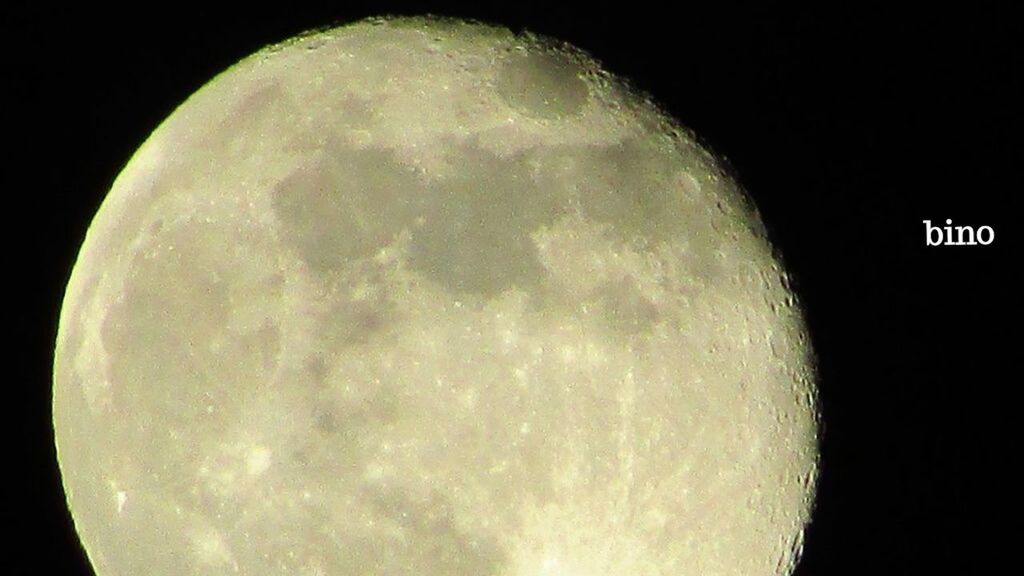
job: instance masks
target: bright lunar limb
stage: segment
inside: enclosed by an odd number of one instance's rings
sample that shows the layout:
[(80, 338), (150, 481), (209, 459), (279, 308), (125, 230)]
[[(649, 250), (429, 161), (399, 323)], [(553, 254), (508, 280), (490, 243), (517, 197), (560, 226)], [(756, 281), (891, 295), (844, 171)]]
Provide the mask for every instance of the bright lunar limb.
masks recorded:
[(154, 131), (121, 173), (90, 227), (67, 288), (55, 351), (54, 423), (60, 467), (76, 529), (98, 576), (174, 575), (763, 576), (789, 574), (797, 557), (813, 499), (817, 457), (814, 365), (801, 314), (751, 203), (714, 158), (648, 100), (602, 71), (587, 55), (558, 43), (479, 24), (429, 19), (371, 20), (295, 39), (248, 57), (199, 90)]

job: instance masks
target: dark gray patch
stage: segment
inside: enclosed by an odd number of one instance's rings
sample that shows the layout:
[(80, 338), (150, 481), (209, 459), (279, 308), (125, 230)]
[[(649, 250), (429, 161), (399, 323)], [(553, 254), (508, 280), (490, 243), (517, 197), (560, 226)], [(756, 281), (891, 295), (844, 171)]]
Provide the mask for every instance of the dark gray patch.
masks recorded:
[(363, 99), (352, 96), (350, 96), (341, 102), (340, 119), (340, 123), (342, 127), (346, 127), (352, 129), (367, 129), (373, 126), (375, 119), (375, 111), (369, 99)]
[(567, 189), (543, 186), (533, 179), (526, 154), (501, 158), (476, 146), (457, 149), (459, 161), (468, 167), (455, 176), (433, 186), (429, 192), (433, 199), (428, 208), (424, 226), (417, 229), (413, 236), (410, 266), (454, 292), (492, 296), (514, 286), (527, 287), (539, 281), (544, 272), (529, 234), (542, 225), (549, 225), (567, 210), (568, 202)]
[[(242, 407), (238, 400), (258, 390), (277, 362), (281, 344), (279, 327), (269, 322), (245, 334), (230, 333), (228, 326), (232, 308), (230, 294), (236, 290), (233, 252), (228, 248), (237, 231), (216, 224), (193, 222), (165, 229), (148, 248), (139, 251), (125, 275), (123, 292), (109, 305), (99, 331), (108, 358), (112, 397), (124, 416), (123, 428), (133, 442), (143, 442), (155, 448), (139, 458), (171, 462), (192, 458), (194, 447), (186, 439), (216, 433), (224, 419)], [(169, 429), (181, 432), (177, 437), (168, 433)]]
[(345, 300), (337, 304), (323, 317), (319, 320), (320, 325), (319, 329), (325, 342), (329, 343), (328, 350), (337, 351), (349, 346), (367, 343), (375, 337), (390, 321), (392, 310), (390, 303), (382, 299), (369, 300)]
[(320, 388), (324, 384), (328, 370), (327, 365), (323, 357), (319, 355), (311, 355), (305, 359), (304, 365), (307, 372), (316, 386)]
[(423, 200), (422, 187), (411, 170), (396, 160), (391, 152), (375, 150), (333, 150), (329, 148), (320, 153), (313, 164), (296, 170), (276, 186), (273, 194), (272, 207), (280, 221), (283, 240), (294, 247), (311, 268), (320, 272), (338, 269), (355, 260), (372, 255), (391, 242), (419, 211)]
[(589, 96), (588, 87), (580, 76), (580, 66), (567, 55), (556, 51), (536, 50), (528, 52), (517, 52), (509, 56), (502, 65), (496, 83), (496, 89), (509, 105), (524, 114), (546, 119), (555, 119), (573, 116), (581, 111)]
[(109, 310), (102, 325), (102, 338), (108, 355), (110, 375), (115, 396), (125, 405), (134, 407), (128, 411), (128, 418), (136, 419), (142, 428), (152, 424), (167, 425), (189, 421), (200, 416), (205, 406), (200, 392), (209, 384), (201, 367), (192, 351), (193, 345), (186, 330), (182, 329), (178, 316), (183, 313), (175, 303), (155, 293), (133, 287)]
[(662, 241), (686, 232), (687, 224), (694, 217), (685, 210), (681, 195), (673, 186), (673, 178), (679, 167), (679, 159), (658, 147), (634, 141), (630, 141), (614, 146), (594, 148), (592, 154), (587, 156), (591, 174), (581, 185), (579, 200), (584, 214), (593, 220), (610, 225), (614, 233), (626, 242), (638, 236), (656, 241)]
[[(530, 234), (543, 226), (550, 226), (577, 205), (585, 217), (611, 226), (611, 232), (627, 242), (639, 237), (659, 241), (686, 233), (694, 223), (672, 183), (679, 159), (656, 146), (633, 141), (613, 146), (568, 146), (532, 150), (509, 156), (498, 156), (474, 144), (450, 144), (450, 156), (461, 167), (445, 180), (422, 183), (412, 171), (386, 150), (344, 150), (336, 146), (325, 148), (314, 163), (289, 175), (275, 189), (272, 206), (281, 224), (281, 236), (315, 271), (335, 273), (375, 254), (405, 229), (412, 233), (408, 266), (454, 293), (492, 297), (514, 286), (531, 291), (545, 275)], [(335, 312), (338, 316), (332, 326), (343, 334), (340, 340), (357, 343), (361, 334), (373, 334), (388, 318), (355, 305)]]
[(253, 333), (244, 336), (242, 340), (245, 348), (249, 353), (260, 361), (262, 371), (270, 371), (276, 366), (281, 347), (281, 332), (279, 327), (273, 323), (267, 322), (259, 329)]
[(316, 415), (314, 428), (320, 433), (330, 435), (336, 433), (338, 430), (338, 424), (332, 411), (320, 412), (317, 416)]

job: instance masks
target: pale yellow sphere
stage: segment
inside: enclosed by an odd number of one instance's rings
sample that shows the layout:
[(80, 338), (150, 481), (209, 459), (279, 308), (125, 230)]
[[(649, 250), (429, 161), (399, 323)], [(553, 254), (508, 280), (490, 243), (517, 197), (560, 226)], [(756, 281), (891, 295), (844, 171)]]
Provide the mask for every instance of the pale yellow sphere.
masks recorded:
[(75, 525), (98, 575), (515, 576), (779, 576), (791, 572), (811, 508), (817, 465), (814, 372), (805, 327), (755, 211), (740, 189), (687, 132), (580, 52), (542, 39), (477, 24), (419, 19), (364, 21), (265, 49), (212, 80), (162, 123), (124, 168), (92, 223), (67, 287), (55, 355), (54, 422), (61, 471)]

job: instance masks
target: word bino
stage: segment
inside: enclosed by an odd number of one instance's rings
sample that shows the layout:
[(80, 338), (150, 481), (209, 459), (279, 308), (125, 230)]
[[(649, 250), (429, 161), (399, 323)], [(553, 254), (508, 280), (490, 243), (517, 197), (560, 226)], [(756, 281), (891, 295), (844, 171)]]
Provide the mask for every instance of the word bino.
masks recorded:
[(952, 226), (952, 219), (945, 219), (946, 226), (933, 226), (930, 220), (923, 220), (925, 227), (925, 240), (926, 246), (962, 246), (989, 245), (993, 243), (995, 235), (992, 226), (982, 226), (975, 229), (970, 226)]

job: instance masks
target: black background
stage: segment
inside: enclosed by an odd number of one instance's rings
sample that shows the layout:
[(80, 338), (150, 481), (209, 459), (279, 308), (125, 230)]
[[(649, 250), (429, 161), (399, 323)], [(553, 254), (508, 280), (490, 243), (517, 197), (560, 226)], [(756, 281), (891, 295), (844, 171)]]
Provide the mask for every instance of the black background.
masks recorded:
[[(729, 162), (760, 208), (773, 240), (784, 256), (806, 310), (820, 364), (823, 468), (814, 520), (808, 531), (799, 576), (982, 573), (1014, 549), (1021, 501), (1015, 473), (1020, 458), (1015, 371), (1001, 371), (1019, 337), (1009, 328), (1019, 284), (1010, 280), (1021, 264), (1015, 224), (1020, 162), (1022, 49), (1018, 21), (1005, 12), (986, 12), (976, 4), (943, 11), (861, 5), (855, 10), (804, 10), (774, 3), (707, 7), (630, 2), (612, 6), (483, 2), (468, 4), (349, 2), (342, 7), (287, 4), (275, 9), (248, 6), (234, 11), (156, 3), (127, 11), (10, 6), (0, 8), (4, 45), (1, 87), (4, 152), (4, 281), (17, 294), (3, 310), (17, 374), (6, 383), (4, 476), (14, 485), (2, 490), (4, 525), (12, 529), (0, 561), (2, 575), (90, 575), (64, 505), (50, 427), (50, 366), (62, 291), (88, 223), (116, 175), (140, 143), (178, 104), (221, 70), (263, 46), (305, 30), (376, 14), (425, 12), (476, 18), (571, 41), (650, 94)], [(924, 247), (923, 219), (994, 227), (997, 241), (988, 247)]]

